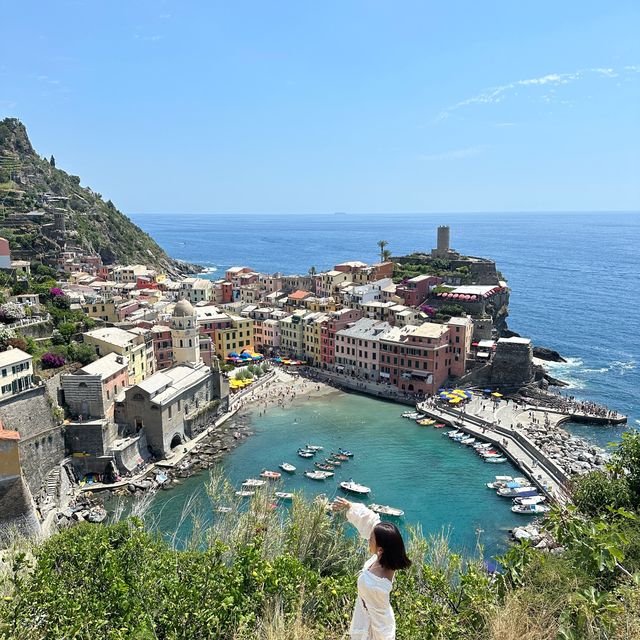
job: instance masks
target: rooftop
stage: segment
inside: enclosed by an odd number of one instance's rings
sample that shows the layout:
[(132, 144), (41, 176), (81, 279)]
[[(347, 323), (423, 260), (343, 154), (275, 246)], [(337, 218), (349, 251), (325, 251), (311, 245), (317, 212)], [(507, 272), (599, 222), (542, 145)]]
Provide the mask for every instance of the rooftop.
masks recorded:
[(136, 386), (151, 395), (151, 401), (155, 404), (163, 405), (170, 401), (175, 397), (187, 389), (205, 380), (210, 374), (210, 369), (202, 363), (195, 365), (178, 365), (166, 370), (158, 372), (143, 381)]
[(31, 355), (17, 348), (10, 348), (5, 351), (0, 352), (0, 367), (4, 367), (10, 365), (32, 358)]
[(126, 369), (128, 365), (128, 359), (113, 353), (111, 353), (81, 368), (75, 375), (99, 375), (103, 380), (110, 377), (124, 368)]
[(392, 328), (391, 325), (383, 321), (378, 321), (367, 318), (362, 318), (354, 323), (350, 326), (337, 332), (337, 334), (360, 339), (372, 339), (388, 331)]
[(115, 327), (106, 327), (89, 331), (84, 334), (86, 336), (121, 347), (125, 347), (133, 343), (137, 336), (131, 332)]

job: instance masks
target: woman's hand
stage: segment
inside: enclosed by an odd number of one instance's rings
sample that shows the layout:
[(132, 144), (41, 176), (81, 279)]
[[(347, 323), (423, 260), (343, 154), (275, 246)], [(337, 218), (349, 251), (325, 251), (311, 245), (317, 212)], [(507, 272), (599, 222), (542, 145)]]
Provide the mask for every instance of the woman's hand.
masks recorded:
[(336, 497), (333, 503), (332, 502), (332, 507), (333, 511), (337, 512), (347, 510), (352, 506), (351, 502), (341, 497)]

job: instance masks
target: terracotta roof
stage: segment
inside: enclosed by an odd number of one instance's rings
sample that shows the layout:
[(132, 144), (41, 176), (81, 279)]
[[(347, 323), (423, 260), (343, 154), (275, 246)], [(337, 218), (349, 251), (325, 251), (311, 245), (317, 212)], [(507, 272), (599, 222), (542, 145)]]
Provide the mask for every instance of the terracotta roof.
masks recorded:
[(289, 295), (289, 298), (293, 300), (301, 300), (307, 297), (312, 295), (310, 292), (302, 290), (298, 290)]

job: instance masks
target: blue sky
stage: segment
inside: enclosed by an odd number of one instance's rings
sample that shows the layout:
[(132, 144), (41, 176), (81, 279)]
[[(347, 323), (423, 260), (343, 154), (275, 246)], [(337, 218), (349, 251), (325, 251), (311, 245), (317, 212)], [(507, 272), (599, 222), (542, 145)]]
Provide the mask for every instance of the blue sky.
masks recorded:
[(34, 146), (43, 155), (55, 154), (58, 164), (113, 201), (125, 212), (388, 212), (640, 210), (640, 3), (627, 1), (449, 2), (368, 0), (236, 2), (59, 0), (46, 2), (3, 2), (0, 44), (0, 116), (18, 116), (27, 126)]

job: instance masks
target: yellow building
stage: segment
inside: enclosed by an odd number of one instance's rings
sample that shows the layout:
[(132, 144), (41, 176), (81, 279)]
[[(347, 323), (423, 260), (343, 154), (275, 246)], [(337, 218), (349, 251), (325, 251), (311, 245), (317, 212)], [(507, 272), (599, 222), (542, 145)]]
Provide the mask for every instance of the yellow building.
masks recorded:
[(240, 353), (244, 350), (254, 351), (254, 342), (253, 319), (227, 314), (222, 314), (226, 316), (226, 321), (217, 322), (211, 335), (213, 339), (217, 356), (222, 360), (226, 359), (230, 352), (235, 352)]
[(100, 328), (84, 333), (84, 343), (95, 348), (97, 355), (102, 357), (110, 353), (114, 353), (128, 358), (128, 372), (130, 384), (137, 384), (154, 372), (148, 370), (147, 346), (144, 337), (119, 328)]
[(303, 351), (304, 359), (310, 364), (317, 366), (321, 361), (321, 343), (322, 345), (321, 334), (322, 324), (330, 317), (326, 314), (317, 312), (308, 314), (303, 321)]

